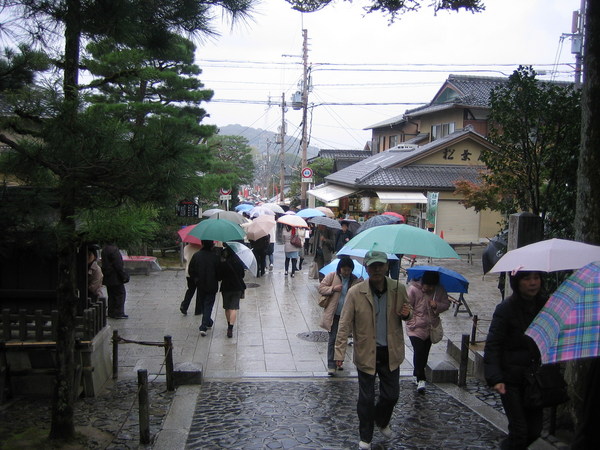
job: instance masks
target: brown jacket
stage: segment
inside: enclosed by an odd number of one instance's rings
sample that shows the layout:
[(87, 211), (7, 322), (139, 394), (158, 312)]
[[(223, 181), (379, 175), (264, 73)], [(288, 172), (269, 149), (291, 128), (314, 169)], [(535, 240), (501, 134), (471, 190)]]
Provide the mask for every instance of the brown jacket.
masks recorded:
[[(318, 287), (319, 294), (329, 297), (328, 302), (324, 309), (320, 325), (324, 329), (330, 332), (334, 317), (338, 304), (341, 293), (333, 290), (334, 286), (342, 284), (342, 281), (336, 272), (332, 272), (327, 274)], [(351, 274), (350, 283), (350, 288), (362, 280)]]
[[(339, 324), (335, 348), (335, 361), (343, 360), (346, 350), (348, 336), (352, 333), (353, 337), (353, 360), (357, 368), (363, 372), (374, 375), (376, 366), (376, 315), (373, 296), (369, 284), (369, 279), (353, 286), (347, 293)], [(405, 286), (386, 276), (387, 288), (387, 336), (389, 356), (389, 369), (393, 371), (398, 368), (405, 358), (405, 351), (402, 321), (399, 313), (404, 302), (408, 300)], [(407, 319), (412, 317), (412, 312)]]

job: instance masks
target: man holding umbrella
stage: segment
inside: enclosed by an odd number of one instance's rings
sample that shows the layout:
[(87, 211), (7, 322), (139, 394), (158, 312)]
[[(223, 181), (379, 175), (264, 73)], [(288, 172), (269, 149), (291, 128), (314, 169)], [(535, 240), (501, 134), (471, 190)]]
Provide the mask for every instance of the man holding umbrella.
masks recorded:
[(212, 251), (214, 244), (212, 240), (201, 240), (202, 248), (194, 254), (190, 262), (188, 271), (191, 278), (195, 280), (197, 292), (197, 301), (199, 305), (200, 311), (202, 315), (202, 321), (199, 328), (201, 336), (206, 336), (208, 329), (212, 327), (213, 323), (211, 316), (218, 287), (217, 269), (219, 262), (219, 257)]
[[(354, 286), (348, 290), (340, 318), (334, 356), (337, 366), (341, 368), (345, 356), (348, 336), (352, 333), (354, 338), (354, 362), (358, 371), (359, 393), (357, 406), (360, 439), (359, 448), (370, 449), (375, 424), (386, 439), (393, 438), (393, 433), (389, 426), (392, 414), (399, 397), (399, 367), (404, 359), (404, 342), (402, 321), (412, 318), (412, 312), (404, 285), (386, 276), (388, 266), (386, 253), (370, 250), (365, 256), (364, 263), (369, 279)], [(379, 399), (375, 403), (375, 380), (379, 375)]]

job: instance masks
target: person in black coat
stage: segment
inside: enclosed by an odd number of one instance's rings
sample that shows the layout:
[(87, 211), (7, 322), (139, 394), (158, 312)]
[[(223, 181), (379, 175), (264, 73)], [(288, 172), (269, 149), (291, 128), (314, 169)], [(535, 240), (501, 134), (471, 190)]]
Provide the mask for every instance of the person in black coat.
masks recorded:
[(195, 314), (202, 314), (202, 321), (199, 328), (201, 336), (206, 336), (208, 329), (212, 327), (213, 323), (211, 317), (216, 295), (218, 291), (218, 283), (217, 268), (219, 264), (219, 258), (213, 251), (213, 241), (206, 240), (202, 240), (202, 248), (194, 254), (190, 262), (188, 271), (190, 277), (194, 279), (196, 284), (197, 294), (196, 302), (197, 304)]
[(337, 252), (348, 242), (355, 236), (349, 229), (348, 225), (349, 225), (347, 221), (341, 221), (341, 230), (338, 230), (336, 237), (334, 251)]
[(124, 311), (124, 307), (126, 299), (126, 290), (124, 284), (129, 281), (129, 275), (124, 269), (123, 259), (119, 249), (116, 244), (112, 243), (104, 246), (101, 252), (103, 283), (107, 287), (108, 305), (108, 317), (116, 319), (124, 319), (128, 318)]
[(268, 234), (256, 240), (249, 240), (253, 252), (257, 261), (257, 277), (264, 276), (266, 269), (266, 261), (267, 253), (270, 241), (270, 235)]
[(540, 273), (523, 271), (510, 276), (509, 280), (513, 294), (497, 306), (494, 312), (484, 350), (484, 371), (487, 384), (501, 395), (502, 402), (508, 421), (509, 436), (501, 443), (501, 449), (525, 449), (540, 436), (543, 424), (543, 408), (531, 408), (525, 399), (524, 390), (527, 382), (526, 377), (532, 366), (540, 364), (540, 353), (534, 341), (524, 333), (548, 298), (542, 292), (542, 281)]
[(242, 263), (233, 250), (227, 247), (223, 252), (221, 261), (218, 270), (219, 279), (221, 280), (221, 285), (220, 289), (223, 301), (223, 307), (228, 326), (227, 331), (227, 337), (232, 339), (234, 325), (236, 321), (237, 315), (240, 305), (240, 299), (243, 297), (246, 286), (244, 282), (245, 269)]

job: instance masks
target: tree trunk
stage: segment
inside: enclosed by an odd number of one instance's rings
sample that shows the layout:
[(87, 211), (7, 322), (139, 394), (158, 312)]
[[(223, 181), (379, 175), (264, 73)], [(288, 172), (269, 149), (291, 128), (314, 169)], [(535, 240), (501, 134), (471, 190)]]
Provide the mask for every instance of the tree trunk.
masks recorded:
[[(598, 109), (600, 104), (600, 1), (588, 1), (586, 9), (583, 88), (582, 93), (582, 118), (581, 143), (578, 172), (575, 236), (576, 240), (596, 245), (600, 245), (600, 178), (597, 171), (600, 166), (600, 113)], [(587, 420), (594, 420), (590, 417), (586, 417), (587, 406), (591, 404), (597, 407), (599, 399), (591, 395), (589, 387), (599, 380), (592, 380), (591, 364), (599, 364), (596, 360), (577, 360), (569, 363), (567, 367), (567, 376), (571, 389), (573, 408), (573, 415), (577, 432), (576, 441), (580, 440)], [(583, 441), (580, 445), (576, 448), (585, 448)], [(598, 389), (594, 395), (598, 397)]]
[[(74, 220), (74, 193), (68, 179), (62, 181), (63, 185), (60, 191), (60, 223), (58, 229), (58, 263), (59, 267), (57, 297), (58, 321), (56, 345), (56, 354), (58, 370), (53, 398), (50, 439), (72, 440), (75, 435), (73, 406), (75, 398), (74, 376), (75, 372), (74, 354), (75, 340), (75, 324), (77, 297), (76, 254), (77, 256), (76, 228)], [(67, 0), (68, 10), (65, 19), (65, 59), (63, 84), (65, 99), (65, 121), (74, 120), (77, 113), (78, 95), (78, 74), (79, 70), (81, 29), (80, 22), (80, 0)]]

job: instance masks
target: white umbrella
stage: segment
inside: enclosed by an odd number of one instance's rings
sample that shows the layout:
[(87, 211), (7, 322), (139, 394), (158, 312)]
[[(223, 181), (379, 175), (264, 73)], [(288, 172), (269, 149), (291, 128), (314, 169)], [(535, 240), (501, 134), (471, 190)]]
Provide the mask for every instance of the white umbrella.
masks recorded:
[(252, 218), (258, 217), (263, 215), (267, 215), (274, 216), (275, 212), (269, 208), (268, 207), (260, 206), (256, 206), (247, 212), (248, 216)]
[(331, 219), (335, 218), (335, 214), (334, 213), (330, 208), (322, 206), (321, 206), (314, 208), (324, 213), (326, 217), (333, 218)]
[(263, 204), (259, 206), (263, 207), (268, 208), (272, 210), (274, 212), (278, 214), (284, 214), (285, 212), (281, 206), (275, 203), (263, 203)]
[(255, 257), (251, 249), (245, 245), (241, 243), (232, 241), (227, 241), (226, 245), (231, 248), (240, 260), (247, 270), (249, 270), (252, 274), (256, 273), (257, 269), (257, 262)]
[(564, 270), (571, 270), (578, 269), (594, 261), (600, 261), (600, 246), (596, 246), (575, 241), (559, 239), (551, 239), (530, 244), (508, 252), (498, 261), (490, 271), (490, 273), (521, 271), (533, 271), (552, 272)]
[(205, 217), (209, 217), (216, 213), (224, 212), (224, 210), (217, 208), (211, 208), (213, 209), (208, 209), (204, 211), (203, 210), (202, 216)]
[(240, 225), (249, 222), (244, 216), (234, 211), (220, 211), (216, 212), (209, 217), (209, 219), (224, 219), (236, 223)]
[(309, 227), (306, 221), (301, 217), (297, 215), (284, 215), (277, 219), (277, 222), (294, 227), (298, 227), (309, 228)]

